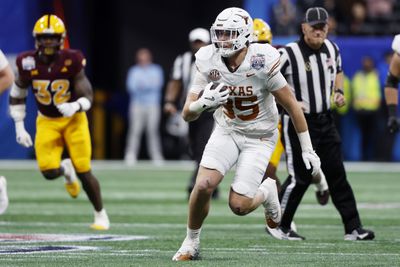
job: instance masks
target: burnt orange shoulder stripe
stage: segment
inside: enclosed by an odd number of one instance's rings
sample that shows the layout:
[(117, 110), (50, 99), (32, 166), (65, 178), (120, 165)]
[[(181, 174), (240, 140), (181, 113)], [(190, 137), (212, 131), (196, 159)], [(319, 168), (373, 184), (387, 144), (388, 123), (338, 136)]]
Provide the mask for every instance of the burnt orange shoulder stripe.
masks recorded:
[(272, 72), (273, 74), (273, 72), (280, 64), (280, 59), (278, 59), (277, 62), (276, 62), (268, 73), (269, 76)]

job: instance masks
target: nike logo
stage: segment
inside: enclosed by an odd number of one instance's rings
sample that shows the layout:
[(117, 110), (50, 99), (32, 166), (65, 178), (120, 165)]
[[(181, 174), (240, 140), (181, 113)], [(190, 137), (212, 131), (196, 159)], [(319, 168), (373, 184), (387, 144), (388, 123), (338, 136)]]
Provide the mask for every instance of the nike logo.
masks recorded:
[(361, 240), (368, 236), (368, 233), (363, 233), (365, 234), (359, 234), (357, 238), (357, 239)]
[(255, 73), (246, 73), (246, 77), (250, 77), (255, 75)]
[(213, 97), (205, 97), (203, 98), (210, 101), (214, 101), (216, 99)]

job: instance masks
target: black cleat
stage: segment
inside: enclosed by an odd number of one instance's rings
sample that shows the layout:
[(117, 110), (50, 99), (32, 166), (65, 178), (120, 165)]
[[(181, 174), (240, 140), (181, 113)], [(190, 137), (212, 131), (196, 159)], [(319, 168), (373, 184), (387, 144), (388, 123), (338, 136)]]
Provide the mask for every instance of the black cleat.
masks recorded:
[(375, 237), (374, 232), (370, 230), (364, 229), (360, 227), (355, 229), (350, 233), (345, 234), (344, 239), (345, 240), (349, 241), (364, 240), (373, 240)]

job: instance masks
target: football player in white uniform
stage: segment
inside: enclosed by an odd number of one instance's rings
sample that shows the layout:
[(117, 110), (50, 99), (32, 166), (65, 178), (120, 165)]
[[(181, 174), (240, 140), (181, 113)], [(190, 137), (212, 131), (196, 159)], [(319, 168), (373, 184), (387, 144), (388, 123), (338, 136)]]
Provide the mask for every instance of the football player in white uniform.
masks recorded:
[(320, 161), (313, 149), (308, 131), (308, 127), (301, 108), (291, 92), (284, 77), (280, 73), (280, 54), (272, 46), (264, 44), (251, 44), (252, 38), (253, 20), (245, 10), (238, 8), (227, 8), (219, 14), (211, 28), (212, 44), (202, 48), (196, 54), (196, 64), (198, 69), (184, 107), (183, 116), (186, 121), (196, 120), (203, 111), (216, 109), (214, 115), (216, 127), (211, 136), (204, 151), (195, 185), (190, 197), (187, 227), (187, 234), (180, 248), (173, 257), (173, 261), (193, 260), (199, 257), (201, 227), (208, 213), (212, 192), (222, 180), (225, 174), (236, 164), (236, 170), (229, 196), (229, 205), (234, 214), (242, 216), (254, 211), (260, 204), (264, 204), (266, 221), (269, 227), (275, 228), (280, 224), (281, 213), (275, 181), (269, 177), (261, 183), (266, 168), (277, 141), (278, 112), (276, 106), (275, 99), (284, 107), (291, 116), (302, 146), (304, 163), (314, 174), (320, 170)]
[[(7, 59), (1, 50), (0, 51), (0, 94), (4, 91), (11, 86), (14, 80), (14, 74), (9, 64)], [(6, 179), (4, 176), (0, 176), (0, 214), (3, 214), (6, 210), (8, 206), (9, 200), (8, 202), (7, 188), (7, 184)]]
[(398, 99), (398, 87), (400, 80), (400, 34), (395, 36), (395, 37), (392, 43), (392, 48), (394, 52), (390, 65), (385, 87), (385, 97), (388, 109), (388, 123), (387, 125), (391, 133), (394, 133), (398, 131), (400, 127), (400, 121), (397, 117)]

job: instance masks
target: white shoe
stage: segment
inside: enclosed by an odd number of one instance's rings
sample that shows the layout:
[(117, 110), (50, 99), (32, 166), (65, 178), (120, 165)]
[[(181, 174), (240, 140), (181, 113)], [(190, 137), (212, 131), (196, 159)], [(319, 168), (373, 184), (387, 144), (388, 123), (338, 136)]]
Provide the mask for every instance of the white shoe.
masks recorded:
[(95, 230), (108, 230), (110, 227), (110, 222), (107, 214), (105, 209), (103, 208), (100, 212), (94, 211), (94, 223), (90, 225), (90, 229), (91, 228)]
[(275, 228), (278, 227), (279, 223), (280, 223), (282, 214), (276, 185), (276, 181), (270, 178), (266, 178), (262, 183), (259, 188), (264, 194), (266, 197), (265, 202), (264, 200), (263, 205), (265, 209), (265, 216), (267, 225), (271, 228)]
[(199, 258), (200, 250), (200, 242), (193, 241), (186, 238), (185, 239), (180, 248), (175, 254), (172, 258), (173, 261), (187, 261), (196, 260)]
[(65, 187), (67, 191), (70, 195), (71, 197), (75, 198), (79, 195), (80, 191), (80, 185), (74, 168), (70, 159), (66, 159), (62, 160), (61, 165), (63, 167), (64, 171), (65, 183)]
[(3, 214), (6, 210), (8, 206), (9, 202), (7, 192), (7, 182), (5, 177), (4, 176), (0, 176), (0, 214)]
[(266, 226), (266, 230), (270, 235), (276, 239), (281, 240), (300, 241), (305, 239), (304, 237), (299, 235), (292, 229), (290, 229), (285, 232), (281, 227), (273, 228)]

